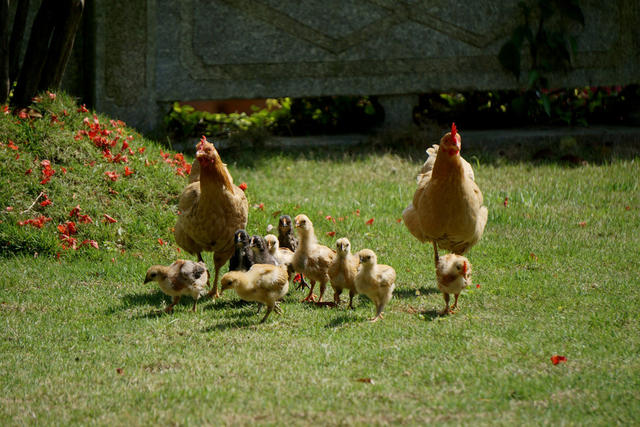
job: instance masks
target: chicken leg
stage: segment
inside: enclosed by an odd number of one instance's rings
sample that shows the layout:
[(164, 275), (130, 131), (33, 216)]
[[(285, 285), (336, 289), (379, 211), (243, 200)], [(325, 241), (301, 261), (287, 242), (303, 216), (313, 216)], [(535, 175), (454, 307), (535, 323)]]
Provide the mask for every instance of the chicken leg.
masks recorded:
[(180, 301), (181, 297), (179, 294), (178, 296), (174, 296), (172, 302), (164, 311), (168, 313), (173, 311), (173, 307)]
[(450, 297), (448, 293), (443, 293), (443, 297), (445, 301), (445, 307), (439, 314), (441, 317), (450, 313), (449, 303), (450, 299)]
[(269, 306), (265, 315), (260, 322), (260, 323), (264, 323), (271, 312), (274, 308), (273, 306)]
[(304, 302), (315, 302), (316, 295), (313, 294), (313, 290), (315, 286), (315, 281), (313, 280), (311, 280), (311, 286), (310, 284), (309, 294), (301, 301)]

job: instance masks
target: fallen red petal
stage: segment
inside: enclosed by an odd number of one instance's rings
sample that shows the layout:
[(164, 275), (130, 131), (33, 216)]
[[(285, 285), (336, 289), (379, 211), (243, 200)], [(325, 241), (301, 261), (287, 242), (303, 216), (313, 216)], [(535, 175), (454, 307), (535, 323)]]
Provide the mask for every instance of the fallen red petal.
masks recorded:
[(103, 214), (104, 219), (109, 223), (116, 223), (117, 221), (117, 220), (107, 214)]
[(329, 231), (331, 232), (327, 232), (326, 234), (331, 237), (335, 236), (336, 232), (334, 231)]
[(559, 355), (555, 355), (551, 357), (551, 362), (555, 365), (560, 364), (558, 363), (563, 363), (567, 361), (567, 358), (564, 356)]
[(369, 219), (367, 222), (366, 220), (366, 225), (372, 225), (374, 221), (374, 218)]
[(587, 221), (582, 221), (581, 223), (580, 221), (578, 225), (581, 227), (585, 227), (587, 223), (585, 222)]
[(247, 186), (246, 182), (242, 182), (239, 186), (239, 187), (242, 191), (246, 191), (247, 187), (248, 189), (248, 184)]
[(506, 207), (508, 206), (508, 197), (505, 197), (503, 204), (505, 208)]

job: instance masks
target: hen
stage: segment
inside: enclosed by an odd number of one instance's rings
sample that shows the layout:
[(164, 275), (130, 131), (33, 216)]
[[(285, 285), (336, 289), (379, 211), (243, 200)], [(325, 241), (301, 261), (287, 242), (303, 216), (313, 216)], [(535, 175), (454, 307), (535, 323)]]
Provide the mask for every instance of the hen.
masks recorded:
[[(466, 257), (454, 254), (449, 254), (439, 257), (437, 249), (434, 245), (437, 282), (439, 290), (443, 293), (443, 297), (445, 301), (445, 307), (440, 314), (443, 315), (455, 312), (457, 307), (458, 298), (463, 289), (471, 284), (471, 272), (472, 268), (470, 263)], [(454, 294), (455, 301), (451, 309), (449, 306), (450, 294)]]
[(373, 301), (376, 307), (376, 315), (369, 321), (374, 322), (383, 318), (383, 311), (387, 303), (391, 300), (393, 291), (395, 287), (396, 272), (393, 268), (387, 265), (377, 264), (377, 256), (371, 249), (363, 249), (358, 254), (361, 265), (355, 279), (355, 284), (357, 292), (365, 295)]
[(188, 295), (194, 298), (194, 304), (192, 310), (195, 312), (197, 308), (197, 302), (201, 295), (206, 294), (206, 286), (208, 279), (208, 272), (203, 261), (197, 263), (192, 261), (180, 259), (168, 266), (156, 265), (151, 266), (147, 271), (144, 283), (152, 281), (158, 282), (162, 291), (166, 294), (173, 297), (173, 302), (164, 310), (169, 313), (179, 301), (183, 295)]
[(238, 187), (233, 184), (233, 180), (226, 166), (222, 161), (215, 147), (203, 136), (197, 147), (196, 158), (200, 167), (199, 180), (191, 183), (183, 190), (179, 200), (179, 209), (181, 213), (178, 217), (174, 233), (177, 244), (189, 253), (197, 255), (199, 261), (203, 261), (201, 253), (205, 251), (214, 252), (214, 260), (215, 274), (212, 288), (208, 295), (219, 296), (217, 285), (219, 270), (230, 258), (234, 252), (234, 231), (246, 228), (248, 213), (248, 204), (244, 192)]
[(273, 265), (263, 264), (254, 264), (248, 272), (235, 271), (226, 273), (221, 280), (221, 290), (223, 293), (226, 289), (233, 288), (241, 299), (250, 302), (258, 302), (267, 306), (267, 312), (261, 321), (261, 323), (265, 321), (269, 315), (274, 309), (281, 314), (281, 310), (278, 305), (278, 300), (282, 299), (288, 291), (288, 279), (286, 270), (282, 267)]
[(229, 271), (248, 271), (254, 263), (253, 258), (253, 252), (249, 246), (250, 242), (248, 234), (244, 229), (239, 229), (234, 235), (235, 248), (234, 253), (229, 261)]
[(320, 282), (320, 294), (318, 300), (319, 304), (325, 291), (327, 282), (329, 282), (328, 268), (336, 256), (335, 252), (328, 247), (318, 244), (312, 223), (307, 216), (302, 214), (295, 217), (295, 224), (299, 237), (299, 245), (294, 254), (293, 261), (293, 266), (295, 271), (306, 276), (310, 281), (310, 287), (309, 294), (302, 301), (314, 301), (314, 296), (313, 291), (316, 282)]
[(359, 257), (351, 254), (350, 249), (351, 245), (347, 238), (339, 238), (336, 243), (336, 256), (330, 266), (328, 271), (331, 281), (331, 285), (334, 291), (334, 301), (336, 305), (340, 305), (340, 295), (344, 289), (349, 289), (349, 308), (353, 308), (352, 302), (353, 298), (356, 293), (355, 284), (355, 279), (359, 265)]
[(422, 242), (430, 241), (442, 248), (461, 255), (478, 242), (482, 235), (487, 221), (488, 211), (484, 205), (482, 193), (474, 181), (474, 175), (470, 165), (460, 157), (461, 138), (453, 123), (451, 132), (441, 137), (440, 146), (434, 146), (427, 151), (429, 157), (423, 166), (418, 185), (411, 204), (403, 211), (403, 220), (410, 232)]

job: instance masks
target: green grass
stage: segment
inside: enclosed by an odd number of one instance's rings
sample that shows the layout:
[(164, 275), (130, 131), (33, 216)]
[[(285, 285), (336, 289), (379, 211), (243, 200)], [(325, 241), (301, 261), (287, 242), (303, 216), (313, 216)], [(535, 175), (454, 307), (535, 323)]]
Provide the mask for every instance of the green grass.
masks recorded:
[[(467, 158), (477, 157), (476, 176), (490, 214), (484, 237), (468, 254), (474, 268), (473, 282), (480, 285), (462, 293), (459, 313), (443, 318), (435, 316), (444, 303), (436, 288), (431, 247), (419, 244), (397, 220), (413, 194), (424, 147), (387, 152), (378, 150), (235, 153), (222, 153), (237, 183), (246, 182), (250, 205), (248, 232), (265, 234), (268, 224), (277, 224), (277, 212), (309, 215), (321, 242), (332, 246), (338, 237), (347, 236), (356, 250), (367, 247), (376, 251), (380, 262), (394, 266), (398, 274), (396, 292), (381, 323), (367, 323), (375, 308), (365, 297), (356, 297), (355, 310), (318, 308), (298, 302), (305, 294), (294, 290), (286, 297), (283, 314), (260, 324), (255, 305), (241, 303), (232, 291), (199, 305), (199, 313), (192, 314), (188, 297), (169, 315), (159, 312), (170, 300), (155, 286), (142, 284), (148, 265), (173, 262), (178, 255), (170, 228), (175, 223), (177, 198), (186, 181), (160, 157), (160, 146), (135, 134), (130, 146), (148, 148), (127, 163), (137, 173), (107, 183), (104, 170), (124, 171), (124, 165), (108, 164), (88, 141), (72, 139), (86, 114), (76, 112), (70, 100), (59, 94), (58, 99), (41, 101), (45, 118), (17, 125), (15, 115), (0, 118), (2, 174), (0, 178), (0, 424), (31, 424), (354, 424), (427, 423), (507, 425), (635, 423), (640, 416), (640, 346), (638, 256), (640, 249), (640, 173), (637, 156), (613, 157), (581, 167), (503, 160), (495, 153), (465, 151)], [(56, 226), (69, 220), (68, 212), (78, 203), (94, 224), (78, 224), (78, 240), (96, 239), (100, 249), (84, 246), (76, 251), (62, 250)], [(36, 159), (50, 159), (56, 171), (49, 184), (41, 185)], [(47, 111), (57, 112), (66, 106), (70, 113), (63, 130), (51, 125)], [(54, 204), (21, 214), (44, 189)], [(52, 218), (41, 230), (17, 222), (42, 213)], [(569, 361), (555, 366), (549, 360), (553, 354), (565, 355)], [(104, 212), (119, 220), (114, 225), (100, 222)], [(6, 145), (9, 138), (19, 147), (20, 159)], [(83, 166), (96, 159), (95, 167)]]

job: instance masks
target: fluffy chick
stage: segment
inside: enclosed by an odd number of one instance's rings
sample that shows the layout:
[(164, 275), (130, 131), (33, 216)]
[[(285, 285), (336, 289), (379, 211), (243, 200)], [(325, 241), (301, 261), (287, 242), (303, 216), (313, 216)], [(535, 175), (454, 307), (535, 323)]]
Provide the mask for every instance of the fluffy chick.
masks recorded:
[(162, 291), (166, 294), (173, 297), (172, 303), (164, 310), (169, 313), (179, 301), (183, 295), (188, 295), (194, 298), (193, 312), (197, 311), (197, 302), (200, 297), (206, 293), (206, 286), (208, 281), (209, 273), (204, 262), (195, 262), (188, 260), (179, 259), (169, 266), (155, 265), (151, 266), (147, 271), (144, 283), (152, 281), (158, 282)]
[(278, 263), (275, 257), (270, 254), (267, 248), (266, 242), (260, 235), (255, 235), (251, 237), (250, 243), (250, 247), (253, 253), (253, 259), (255, 264), (266, 264), (277, 265)]
[(311, 220), (305, 215), (302, 214), (295, 217), (295, 226), (299, 236), (299, 245), (294, 254), (293, 261), (294, 270), (310, 279), (311, 284), (309, 294), (302, 301), (314, 301), (313, 291), (316, 281), (320, 282), (320, 294), (317, 302), (320, 303), (326, 288), (326, 284), (330, 279), (328, 273), (329, 266), (333, 261), (336, 255), (333, 250), (323, 245), (318, 244), (317, 240)]
[(229, 262), (229, 271), (248, 271), (254, 263), (253, 257), (253, 252), (250, 247), (250, 241), (248, 233), (244, 229), (240, 229), (234, 234), (235, 250)]
[(336, 256), (329, 267), (328, 273), (331, 280), (331, 285), (334, 291), (334, 301), (336, 305), (340, 305), (340, 295), (344, 289), (349, 289), (349, 308), (353, 308), (352, 302), (353, 298), (356, 293), (355, 283), (355, 279), (360, 262), (358, 257), (350, 253), (351, 244), (347, 238), (339, 238), (336, 243)]
[[(450, 253), (439, 258), (436, 244), (434, 242), (435, 259), (437, 282), (438, 288), (443, 293), (443, 297), (445, 301), (445, 307), (440, 315), (454, 313), (457, 309), (458, 298), (463, 289), (471, 284), (471, 273), (472, 269), (471, 264), (466, 257)], [(450, 294), (454, 294), (455, 300), (453, 306), (449, 307)]]
[(369, 321), (374, 322), (383, 317), (383, 312), (384, 308), (391, 298), (395, 285), (396, 273), (394, 269), (387, 265), (377, 264), (377, 256), (371, 249), (363, 249), (358, 254), (361, 265), (355, 279), (355, 286), (358, 293), (363, 294), (370, 298), (374, 303), (376, 307), (376, 315)]
[(274, 309), (279, 313), (283, 312), (278, 305), (278, 300), (282, 299), (288, 291), (288, 278), (286, 270), (280, 266), (265, 264), (254, 264), (249, 271), (245, 272), (235, 271), (226, 273), (221, 280), (221, 291), (223, 292), (227, 289), (233, 288), (241, 299), (250, 302), (258, 302), (267, 306), (267, 311), (260, 323), (264, 322)]
[(295, 272), (293, 268), (292, 263), (294, 252), (287, 248), (283, 248), (279, 247), (279, 240), (275, 235), (271, 234), (267, 234), (264, 238), (267, 248), (268, 252), (277, 260), (278, 265), (282, 265), (286, 267), (290, 277)]
[(291, 217), (288, 215), (283, 215), (279, 217), (278, 230), (278, 240), (280, 248), (287, 248), (294, 252), (297, 248), (298, 244), (298, 240), (295, 235), (293, 230)]

